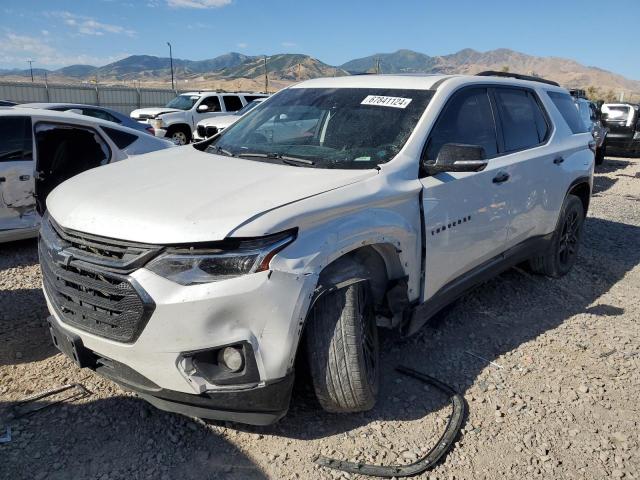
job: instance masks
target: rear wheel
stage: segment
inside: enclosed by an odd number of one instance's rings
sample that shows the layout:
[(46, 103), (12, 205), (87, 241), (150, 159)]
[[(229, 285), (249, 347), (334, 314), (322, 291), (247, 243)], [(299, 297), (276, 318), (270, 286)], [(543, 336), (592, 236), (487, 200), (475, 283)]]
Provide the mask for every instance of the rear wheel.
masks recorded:
[(545, 254), (530, 260), (531, 269), (536, 273), (543, 274), (548, 276), (557, 278), (563, 276), (569, 272), (577, 260), (579, 242), (581, 237), (584, 220), (584, 209), (581, 201), (576, 195), (568, 195), (563, 205), (559, 222), (548, 250)]
[(323, 409), (330, 412), (356, 412), (370, 410), (375, 404), (379, 386), (379, 345), (371, 292), (368, 282), (360, 282), (325, 295), (318, 300), (311, 313), (306, 333), (306, 339), (310, 370), (316, 395)]

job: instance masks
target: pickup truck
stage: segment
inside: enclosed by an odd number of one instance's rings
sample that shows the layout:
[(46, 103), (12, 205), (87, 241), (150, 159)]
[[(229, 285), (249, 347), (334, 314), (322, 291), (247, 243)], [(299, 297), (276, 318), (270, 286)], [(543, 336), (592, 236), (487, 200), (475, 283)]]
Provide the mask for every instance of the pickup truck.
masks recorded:
[(132, 119), (150, 125), (154, 129), (156, 137), (166, 137), (178, 145), (184, 145), (191, 142), (197, 123), (206, 118), (227, 115), (238, 111), (255, 99), (267, 97), (269, 95), (256, 93), (226, 93), (202, 91), (188, 92), (177, 96), (164, 107), (144, 108), (132, 111), (130, 115)]
[(192, 416), (256, 424), (271, 424), (287, 414), (298, 359), (304, 355), (320, 405), (328, 412), (360, 412), (375, 407), (381, 370), (378, 328), (398, 329), (407, 336), (417, 332), (432, 316), (469, 289), (516, 264), (527, 261), (533, 272), (553, 277), (565, 275), (575, 264), (593, 182), (595, 144), (566, 89), (541, 79), (487, 72), (483, 76), (367, 75), (307, 80), (278, 92), (257, 109), (208, 140), (85, 173), (64, 183), (49, 196), (39, 247), (53, 342), (80, 366), (92, 369), (135, 392), (159, 408)]

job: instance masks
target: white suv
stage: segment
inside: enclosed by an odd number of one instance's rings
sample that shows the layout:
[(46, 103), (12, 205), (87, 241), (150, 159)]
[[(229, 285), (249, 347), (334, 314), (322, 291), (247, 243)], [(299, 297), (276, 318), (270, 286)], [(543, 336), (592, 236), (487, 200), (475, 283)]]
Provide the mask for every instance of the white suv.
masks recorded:
[(48, 198), (49, 217), (42, 224), (40, 252), (52, 334), (56, 344), (82, 367), (90, 368), (133, 390), (159, 408), (195, 416), (259, 424), (273, 423), (287, 413), (298, 349), (305, 343), (312, 380), (321, 405), (331, 412), (355, 412), (373, 408), (379, 384), (378, 327), (395, 328), (411, 335), (435, 313), (474, 285), (522, 261), (529, 260), (533, 271), (555, 277), (566, 274), (574, 263), (591, 192), (594, 163), (593, 142), (567, 91), (550, 83), (488, 76), (363, 76), (308, 80), (281, 91), (213, 139), (82, 174), (59, 187)]
[(130, 115), (132, 119), (151, 125), (155, 131), (155, 135), (159, 137), (167, 137), (177, 144), (182, 145), (189, 143), (193, 138), (193, 134), (199, 121), (210, 117), (226, 115), (240, 110), (247, 104), (255, 99), (267, 97), (269, 95), (256, 93), (225, 93), (200, 91), (198, 92), (189, 92), (179, 95), (168, 103), (165, 107), (145, 108), (134, 110)]

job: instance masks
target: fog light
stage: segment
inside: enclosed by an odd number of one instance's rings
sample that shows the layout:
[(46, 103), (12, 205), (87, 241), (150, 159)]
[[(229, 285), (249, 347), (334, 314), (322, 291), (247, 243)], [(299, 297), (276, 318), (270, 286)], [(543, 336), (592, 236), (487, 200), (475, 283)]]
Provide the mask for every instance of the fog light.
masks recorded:
[(244, 366), (244, 358), (242, 352), (239, 348), (233, 347), (225, 347), (220, 351), (219, 358), (219, 362), (221, 363), (232, 372), (237, 372), (241, 370)]

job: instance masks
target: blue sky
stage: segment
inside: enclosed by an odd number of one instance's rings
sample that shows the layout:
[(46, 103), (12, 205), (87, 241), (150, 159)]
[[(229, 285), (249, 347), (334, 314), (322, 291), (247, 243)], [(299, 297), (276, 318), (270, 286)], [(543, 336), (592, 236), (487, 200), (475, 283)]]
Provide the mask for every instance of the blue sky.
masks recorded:
[[(483, 51), (503, 47), (534, 55), (572, 58), (584, 64), (596, 66), (640, 80), (640, 56), (635, 25), (640, 17), (640, 0), (620, 0), (608, 3), (597, 0), (480, 1), (476, 0), (395, 0), (391, 2), (356, 0), (153, 0), (0, 0), (0, 68), (27, 68), (26, 59), (34, 59), (34, 67), (54, 68), (75, 63), (102, 65), (131, 54), (168, 55), (167, 41), (172, 41), (174, 57), (197, 60), (211, 58), (231, 50), (247, 54), (306, 53), (334, 66), (360, 56), (406, 48), (432, 55), (448, 54), (468, 47)], [(619, 28), (608, 33), (611, 23)]]

